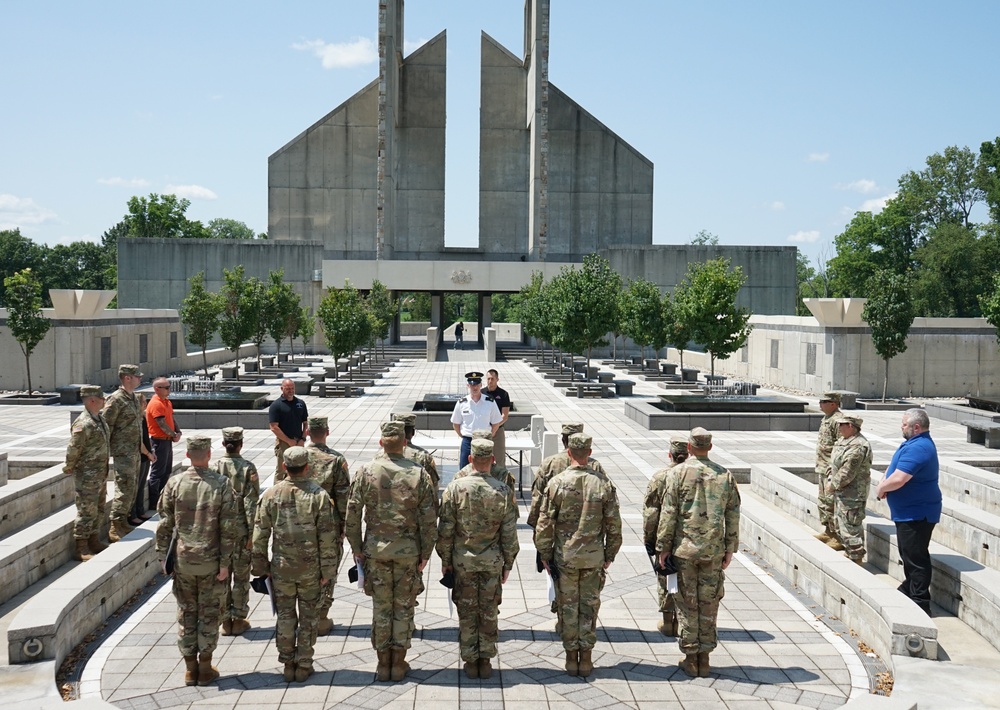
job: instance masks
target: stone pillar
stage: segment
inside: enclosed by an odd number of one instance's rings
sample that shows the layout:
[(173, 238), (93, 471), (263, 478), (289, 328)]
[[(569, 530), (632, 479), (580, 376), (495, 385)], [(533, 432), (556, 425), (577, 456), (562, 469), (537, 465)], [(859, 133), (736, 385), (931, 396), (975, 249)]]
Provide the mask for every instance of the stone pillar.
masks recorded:
[(497, 338), (497, 334), (495, 329), (491, 327), (483, 329), (484, 347), (486, 360), (489, 362), (496, 362), (497, 350), (496, 342)]
[(400, 93), (402, 65), (403, 29), (403, 0), (379, 0), (378, 46), (379, 54), (379, 81), (377, 131), (376, 247), (376, 259), (391, 258), (394, 246), (395, 200), (395, 152), (396, 136), (395, 129), (398, 125), (400, 110)]
[(492, 327), (492, 298), (491, 294), (480, 294), (479, 312), (480, 316), (480, 327), (484, 329), (487, 328)]
[(431, 293), (431, 325), (441, 328), (444, 328), (444, 301), (443, 294), (439, 293)]
[(435, 362), (441, 333), (440, 328), (432, 326), (427, 329), (427, 341), (426, 352), (427, 362)]
[(399, 299), (400, 295), (398, 291), (392, 290), (394, 291), (390, 291), (390, 298), (396, 303), (396, 307), (393, 318), (390, 324), (390, 328), (389, 343), (394, 345), (400, 343), (400, 316)]
[(527, 90), (527, 116), (529, 124), (529, 193), (528, 258), (532, 261), (545, 261), (547, 252), (548, 206), (548, 159), (549, 143), (548, 114), (549, 84), (548, 77), (550, 0), (526, 0), (525, 11), (525, 61), (528, 69)]

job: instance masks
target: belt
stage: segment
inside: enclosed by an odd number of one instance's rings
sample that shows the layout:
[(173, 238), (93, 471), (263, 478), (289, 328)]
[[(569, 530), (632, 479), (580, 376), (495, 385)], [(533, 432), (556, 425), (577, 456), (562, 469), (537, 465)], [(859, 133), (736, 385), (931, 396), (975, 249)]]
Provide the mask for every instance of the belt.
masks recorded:
[(171, 441), (173, 440), (169, 437), (160, 437), (150, 436), (151, 440), (162, 441)]

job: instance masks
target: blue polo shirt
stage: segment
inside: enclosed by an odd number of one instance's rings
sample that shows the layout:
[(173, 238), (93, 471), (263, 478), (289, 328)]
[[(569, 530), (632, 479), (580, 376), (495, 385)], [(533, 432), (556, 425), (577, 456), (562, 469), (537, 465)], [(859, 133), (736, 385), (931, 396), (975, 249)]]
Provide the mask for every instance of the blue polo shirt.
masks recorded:
[(915, 521), (926, 520), (932, 523), (939, 523), (942, 509), (942, 496), (939, 486), (939, 465), (936, 447), (928, 432), (924, 432), (903, 442), (894, 454), (886, 473), (886, 478), (899, 468), (913, 477), (900, 488), (885, 494), (893, 521)]

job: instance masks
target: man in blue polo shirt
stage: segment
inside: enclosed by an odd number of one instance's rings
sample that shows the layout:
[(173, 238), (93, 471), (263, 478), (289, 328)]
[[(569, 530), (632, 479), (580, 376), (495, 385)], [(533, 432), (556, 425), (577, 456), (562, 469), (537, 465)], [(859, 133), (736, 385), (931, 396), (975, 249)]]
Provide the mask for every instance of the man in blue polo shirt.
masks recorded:
[(930, 616), (930, 586), (932, 569), (929, 545), (934, 527), (939, 522), (942, 509), (942, 496), (939, 486), (939, 465), (936, 447), (929, 434), (929, 417), (923, 409), (908, 409), (903, 415), (901, 430), (905, 440), (896, 451), (888, 468), (877, 489), (877, 498), (886, 498), (897, 532), (897, 540), (904, 571), (904, 581), (898, 588)]

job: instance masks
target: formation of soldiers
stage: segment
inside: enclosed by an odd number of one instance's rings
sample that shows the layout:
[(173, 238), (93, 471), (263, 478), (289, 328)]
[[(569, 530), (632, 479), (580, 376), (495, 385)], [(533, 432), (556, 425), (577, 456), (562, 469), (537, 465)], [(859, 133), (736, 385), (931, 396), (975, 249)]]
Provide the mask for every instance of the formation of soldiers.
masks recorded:
[[(190, 435), (185, 442), (191, 466), (169, 478), (158, 503), (157, 551), (172, 580), (178, 607), (178, 645), (185, 662), (185, 684), (206, 685), (220, 677), (211, 660), (220, 635), (240, 635), (249, 630), (249, 589), (259, 584), (272, 594), (276, 614), (275, 639), (286, 682), (303, 682), (312, 674), (315, 638), (333, 629), (329, 613), (345, 538), (355, 561), (349, 575), (372, 599), (371, 641), (378, 659), (375, 671), (378, 681), (401, 681), (409, 670), (406, 657), (415, 627), (414, 616), (427, 564), (436, 549), (459, 619), (459, 649), (469, 678), (490, 678), (497, 653), (499, 604), (519, 549), (516, 526), (519, 513), (512, 474), (496, 459), (490, 430), (474, 431), (469, 458), (438, 499), (439, 478), (432, 454), (412, 444), (416, 415), (400, 415), (380, 426), (380, 452), (350, 478), (346, 458), (327, 445), (328, 418), (308, 417), (309, 446), (291, 446), (281, 454), (286, 476), (261, 494), (257, 467), (241, 456), (244, 432), (239, 426), (222, 429), (223, 457), (211, 464), (211, 439)], [(709, 675), (708, 654), (717, 646), (716, 621), (725, 571), (737, 547), (740, 500), (733, 475), (708, 459), (712, 434), (696, 428), (687, 439), (671, 441), (671, 466), (653, 476), (644, 503), (644, 542), (659, 577), (662, 634), (676, 636), (684, 656), (678, 665), (691, 676)], [(567, 674), (586, 677), (592, 673), (597, 620), (607, 571), (623, 544), (617, 489), (593, 454), (593, 441), (579, 422), (562, 426), (564, 450), (544, 460), (536, 473), (527, 523), (533, 528), (538, 570), (548, 573)], [(76, 475), (78, 514), (74, 535), (82, 560), (101, 549), (95, 525), (101, 517), (112, 431), (101, 412), (106, 408), (99, 386), (82, 388), (85, 410), (74, 423), (65, 471)], [(856, 442), (832, 454), (839, 471), (855, 466), (860, 446)], [(127, 501), (130, 456), (114, 464)], [(125, 400), (137, 368), (122, 365), (123, 385), (116, 397)], [(115, 429), (131, 437), (124, 404), (119, 401)]]

